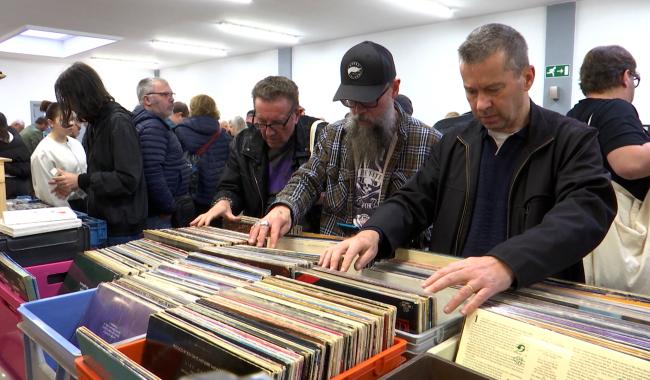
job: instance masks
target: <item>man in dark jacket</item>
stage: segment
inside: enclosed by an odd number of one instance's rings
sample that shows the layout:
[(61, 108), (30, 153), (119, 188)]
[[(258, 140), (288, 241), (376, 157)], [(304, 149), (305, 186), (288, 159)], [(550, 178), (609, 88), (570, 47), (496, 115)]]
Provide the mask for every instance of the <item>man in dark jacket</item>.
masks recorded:
[(355, 268), (361, 268), (377, 255), (384, 258), (416, 232), (433, 223), (432, 250), (467, 258), (437, 271), (422, 284), (426, 291), (435, 292), (452, 285), (463, 285), (444, 309), (448, 314), (468, 298), (460, 312), (466, 315), (493, 295), (511, 287), (523, 287), (551, 276), (577, 281), (585, 281), (581, 259), (598, 245), (607, 232), (616, 210), (614, 194), (599, 151), (596, 131), (577, 121), (540, 107), (531, 102), (528, 93), (534, 79), (534, 69), (528, 62), (526, 42), (516, 30), (502, 24), (488, 24), (475, 29), (459, 49), (461, 75), (467, 98), (475, 118), (449, 132), (433, 150), (431, 158), (409, 182), (378, 209), (359, 234), (324, 253), (320, 263), (328, 268), (347, 270), (358, 255)]
[[(248, 128), (239, 133), (231, 144), (228, 160), (219, 184), (213, 207), (207, 212), (197, 217), (191, 224), (200, 226), (209, 224), (214, 219), (223, 217), (232, 222), (240, 219), (234, 215), (241, 213), (248, 216), (260, 217), (265, 214), (267, 206), (275, 199), (275, 195), (282, 190), (295, 170), (310, 158), (309, 136), (311, 124), (299, 124), (299, 111), (298, 88), (294, 82), (287, 78), (279, 76), (270, 76), (257, 83), (252, 92), (255, 109), (255, 115), (253, 121), (255, 128)], [(304, 229), (318, 231), (318, 225), (309, 226), (319, 220), (314, 209), (302, 222)]]
[(139, 136), (142, 153), (143, 165), (147, 186), (149, 203), (147, 223), (147, 227), (151, 229), (187, 226), (194, 215), (193, 202), (189, 194), (189, 184), (190, 168), (183, 156), (182, 148), (178, 139), (172, 130), (164, 120), (172, 114), (174, 102), (173, 93), (167, 81), (160, 78), (145, 78), (138, 83), (137, 93), (140, 104), (134, 111), (134, 121)]

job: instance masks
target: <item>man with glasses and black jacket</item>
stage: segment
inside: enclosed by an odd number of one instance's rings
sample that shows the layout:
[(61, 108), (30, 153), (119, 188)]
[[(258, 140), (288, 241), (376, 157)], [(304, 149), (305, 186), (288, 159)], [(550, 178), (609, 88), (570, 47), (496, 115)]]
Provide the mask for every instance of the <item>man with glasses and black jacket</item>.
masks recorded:
[[(240, 212), (247, 216), (260, 217), (264, 215), (268, 205), (274, 202), (276, 196), (285, 186), (293, 173), (311, 156), (310, 137), (311, 123), (301, 122), (299, 112), (299, 94), (297, 85), (290, 79), (280, 76), (269, 76), (256, 84), (252, 92), (254, 104), (253, 127), (241, 131), (232, 142), (228, 160), (220, 181), (213, 205), (206, 213), (200, 215), (192, 221), (191, 225), (201, 226), (210, 224), (213, 219), (224, 218), (229, 221), (238, 221)], [(300, 223), (305, 231), (318, 231), (319, 207), (312, 207), (310, 211)]]
[(278, 239), (287, 232), (325, 192), (319, 230), (323, 234), (345, 236), (361, 227), (381, 202), (400, 188), (418, 169), (427, 159), (434, 143), (440, 139), (440, 133), (407, 114), (395, 100), (399, 92), (400, 81), (397, 77), (392, 55), (385, 47), (370, 41), (365, 41), (351, 48), (343, 57), (340, 68), (341, 84), (333, 99), (350, 108), (349, 117), (328, 126), (320, 136), (314, 149), (315, 153), (294, 175), (282, 192), (278, 194), (268, 213), (259, 224), (253, 226), (250, 233), (249, 243), (263, 246), (267, 236), (271, 237), (270, 246), (274, 247)]

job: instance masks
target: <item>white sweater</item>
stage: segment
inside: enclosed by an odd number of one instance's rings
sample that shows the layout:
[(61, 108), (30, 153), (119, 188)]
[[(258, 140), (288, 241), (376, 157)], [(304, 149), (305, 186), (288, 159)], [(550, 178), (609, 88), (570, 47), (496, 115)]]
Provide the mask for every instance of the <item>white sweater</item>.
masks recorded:
[[(44, 202), (54, 206), (69, 206), (68, 201), (56, 197), (51, 191), (54, 187), (48, 183), (53, 176), (50, 171), (54, 168), (62, 169), (67, 172), (78, 174), (85, 173), (87, 169), (86, 156), (83, 146), (79, 141), (73, 138), (67, 138), (66, 143), (60, 143), (54, 140), (53, 136), (47, 136), (41, 140), (34, 151), (31, 156), (31, 173), (33, 186), (36, 197)], [(78, 190), (69, 195), (68, 199), (76, 199), (81, 198), (85, 195), (82, 190)]]

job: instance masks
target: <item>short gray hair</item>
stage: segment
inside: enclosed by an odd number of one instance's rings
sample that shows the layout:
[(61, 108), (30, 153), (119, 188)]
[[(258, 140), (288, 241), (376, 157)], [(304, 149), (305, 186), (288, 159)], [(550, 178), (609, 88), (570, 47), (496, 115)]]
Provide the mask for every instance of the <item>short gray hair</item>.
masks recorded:
[(143, 105), (144, 101), (144, 96), (152, 92), (155, 82), (162, 82), (166, 83), (167, 81), (161, 78), (148, 77), (140, 80), (137, 86), (137, 94), (140, 105)]
[(240, 132), (245, 129), (246, 129), (246, 124), (244, 119), (240, 116), (235, 116), (230, 122), (231, 127), (233, 136), (237, 135)]
[(292, 103), (292, 107), (296, 108), (299, 104), (299, 93), (297, 85), (290, 79), (283, 76), (268, 76), (257, 83), (252, 91), (253, 100), (259, 98), (267, 102), (275, 101), (279, 98), (284, 98), (288, 100)]
[(458, 49), (459, 57), (462, 63), (474, 64), (482, 62), (490, 56), (500, 51), (504, 52), (506, 56), (506, 68), (516, 72), (520, 72), (529, 66), (528, 51), (527, 43), (521, 34), (513, 28), (504, 24), (492, 23), (478, 27), (472, 31)]

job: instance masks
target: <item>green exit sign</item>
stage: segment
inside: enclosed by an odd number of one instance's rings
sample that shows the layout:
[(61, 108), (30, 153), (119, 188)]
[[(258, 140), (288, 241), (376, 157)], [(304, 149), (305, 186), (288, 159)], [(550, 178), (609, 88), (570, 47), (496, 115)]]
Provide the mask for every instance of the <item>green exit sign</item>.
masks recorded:
[(562, 77), (569, 76), (570, 74), (570, 65), (554, 65), (550, 66), (546, 66), (545, 76), (548, 77)]

